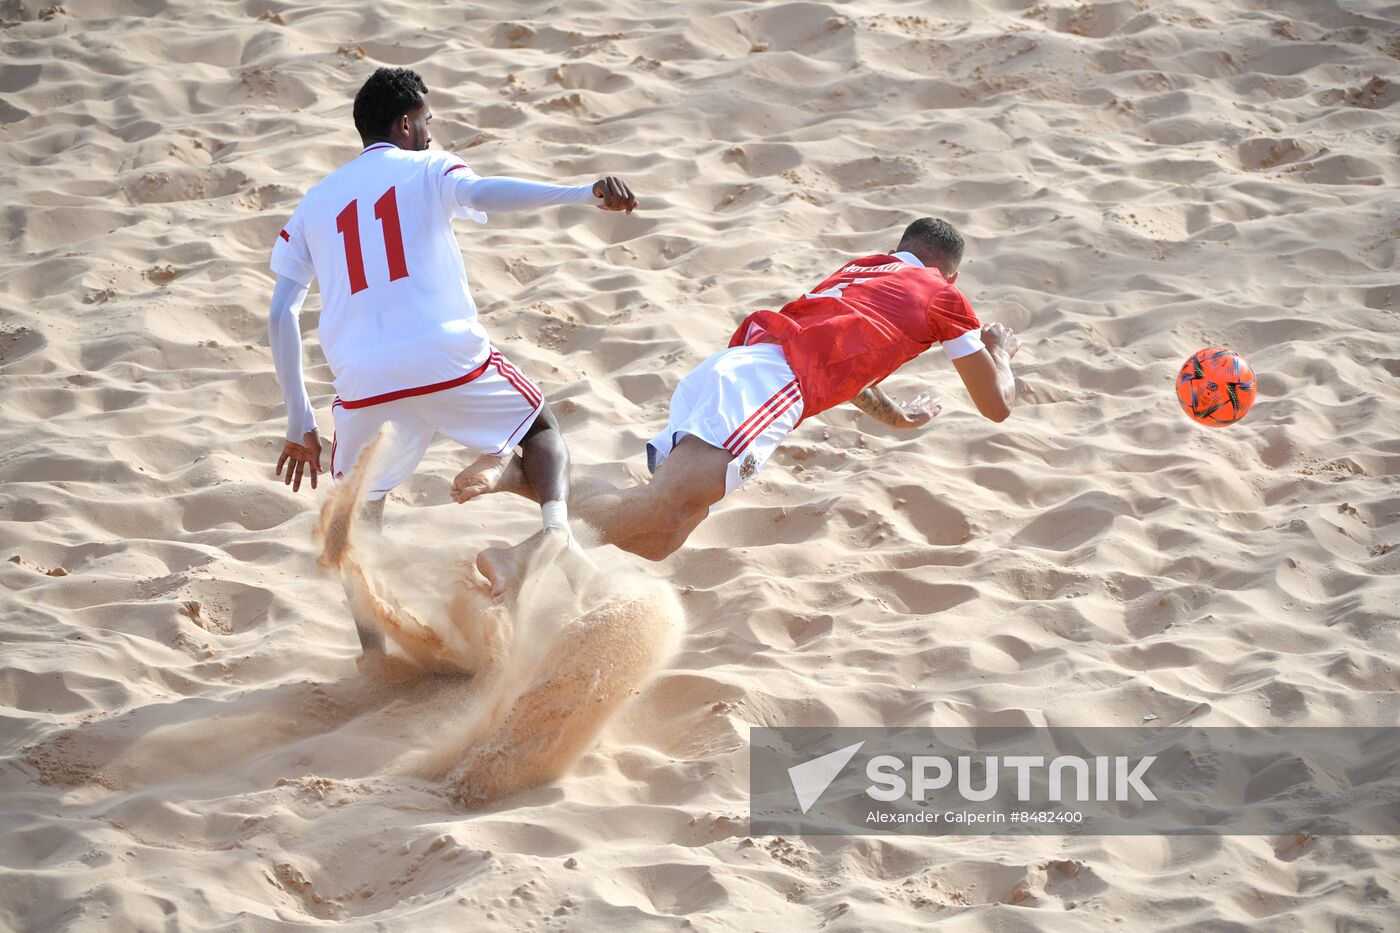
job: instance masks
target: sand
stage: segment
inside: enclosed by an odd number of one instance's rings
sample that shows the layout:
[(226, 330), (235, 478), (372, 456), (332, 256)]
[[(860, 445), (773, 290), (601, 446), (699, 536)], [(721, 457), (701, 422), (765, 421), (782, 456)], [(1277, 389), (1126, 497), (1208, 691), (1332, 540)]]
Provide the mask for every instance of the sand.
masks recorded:
[[(1101, 929), (1393, 929), (1400, 887), (1398, 842), (1383, 837), (792, 839), (747, 837), (747, 731), (753, 725), (1342, 725), (1400, 721), (1400, 440), (1400, 195), (1400, 6), (1375, 0), (855, 3), (330, 3), (8, 0), (0, 15), (0, 587), (0, 927), (23, 929), (252, 929), (340, 921), (398, 929)], [(339, 579), (318, 569), (313, 529), (328, 489), (295, 495), (270, 479), (285, 422), (265, 336), (271, 241), (307, 186), (356, 153), (349, 96), (376, 64), (413, 65), (433, 90), (435, 141), (483, 172), (578, 180), (621, 173), (643, 200), (631, 218), (574, 207), (459, 230), (484, 322), (500, 346), (545, 389), (565, 427), (580, 475), (628, 481), (681, 373), (723, 344), (737, 318), (808, 289), (848, 257), (891, 248), (899, 227), (925, 213), (949, 217), (970, 240), (960, 283), (981, 315), (1021, 331), (1016, 413), (1002, 425), (979, 419), (946, 362), (931, 354), (886, 383), (901, 398), (933, 386), (946, 410), (923, 435), (898, 435), (845, 407), (814, 419), (674, 557), (656, 566), (610, 552), (608, 567), (652, 580), (685, 614), (684, 638), (634, 696), (614, 696), (579, 749), (520, 733), (518, 709), (551, 716), (550, 676), (538, 676), (487, 716), (479, 679), (446, 672), (396, 685), (365, 679)], [(521, 500), (447, 501), (461, 455), (442, 443), (392, 499), (384, 552), (394, 600), (423, 619), (455, 611), (477, 550), (530, 534), (537, 514)], [(1193, 427), (1176, 407), (1170, 381), (1190, 351), (1232, 345), (1259, 371), (1259, 402), (1243, 424), (1217, 431)], [(541, 771), (508, 779), (493, 802), (466, 807), (451, 775), (501, 774), (505, 741), (577, 759), (557, 781)], [(618, 634), (615, 614), (584, 612), (577, 629), (567, 681), (610, 663), (586, 652)], [(309, 386), (327, 434), (332, 390), (316, 337), (316, 295), (306, 312)]]

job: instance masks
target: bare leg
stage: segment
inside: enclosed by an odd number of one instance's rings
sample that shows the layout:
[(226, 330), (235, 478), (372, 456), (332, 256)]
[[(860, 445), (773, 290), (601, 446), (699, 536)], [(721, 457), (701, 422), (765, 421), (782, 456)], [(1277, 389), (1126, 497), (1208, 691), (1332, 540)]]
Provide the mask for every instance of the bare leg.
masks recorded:
[(461, 471), (454, 479), (451, 491), (451, 497), (455, 502), (462, 504), (481, 495), (499, 490), (499, 484), (509, 465), (517, 459), (513, 451), (508, 451), (502, 455), (482, 455)]
[[(603, 543), (612, 544), (650, 560), (661, 560), (680, 547), (708, 513), (709, 508), (723, 497), (730, 453), (691, 436), (682, 439), (646, 485), (617, 489), (601, 483), (590, 490), (580, 490), (571, 504), (572, 514), (591, 525), (599, 534)], [(478, 557), (478, 567), (493, 584), (516, 573), (525, 552), (509, 553), (518, 549), (487, 549)]]
[(628, 539), (625, 545), (617, 545), (622, 548), (652, 561), (659, 561), (667, 557), (684, 545), (693, 531), (709, 515), (709, 508), (695, 510), (671, 529), (647, 534), (638, 535)]
[(646, 485), (596, 494), (574, 505), (574, 514), (597, 530), (602, 540), (652, 560), (658, 560), (677, 549), (708, 513), (709, 508), (724, 496), (726, 471), (732, 458), (728, 451), (709, 444), (692, 435), (680, 441)]
[(527, 483), (534, 490), (536, 502), (566, 501), (569, 493), (570, 457), (560, 429), (551, 409), (546, 402), (539, 415), (521, 442), (521, 464)]
[[(567, 501), (570, 487), (569, 479), (570, 457), (555, 416), (546, 404), (521, 442), (521, 454), (517, 461), (507, 461), (507, 468), (518, 462), (518, 475), (512, 474), (511, 482), (517, 492), (537, 502)], [(531, 567), (555, 561), (569, 548), (571, 538), (566, 528), (548, 528), (511, 549), (489, 548), (478, 554), (477, 567), (492, 585), (492, 595), (498, 598), (518, 588)], [(505, 491), (497, 488), (509, 470), (504, 467), (493, 484), (492, 491)]]
[(546, 402), (541, 412), (522, 440), (520, 457), (511, 452), (496, 456), (482, 456), (458, 474), (453, 483), (452, 498), (460, 504), (487, 493), (511, 492), (537, 502), (568, 499), (570, 458), (555, 416)]
[(526, 478), (522, 462), (519, 457), (514, 457), (508, 464), (496, 487), (497, 492), (510, 492), (528, 499), (538, 502), (538, 497)]
[(569, 538), (563, 529), (543, 529), (521, 543), (508, 548), (496, 547), (484, 549), (477, 557), (476, 566), (491, 585), (492, 598), (498, 599), (516, 597), (530, 571), (559, 559), (568, 550)]

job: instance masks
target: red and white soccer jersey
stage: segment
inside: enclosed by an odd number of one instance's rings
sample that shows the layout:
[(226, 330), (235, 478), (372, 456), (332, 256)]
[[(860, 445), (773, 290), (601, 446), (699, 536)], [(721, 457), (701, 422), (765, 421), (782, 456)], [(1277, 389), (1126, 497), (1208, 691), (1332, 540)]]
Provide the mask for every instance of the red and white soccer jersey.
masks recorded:
[(271, 266), (276, 273), (309, 285), (313, 277), (319, 280), (323, 309), (319, 326), (322, 344), (340, 399), (352, 402), (438, 391), (462, 382), (486, 361), (491, 348), (470, 293), (465, 266), (451, 226), (453, 217), (486, 221), (483, 213), (458, 206), (453, 185), (465, 173), (475, 177), (463, 162), (445, 151), (407, 150), (379, 142), (325, 178), (308, 192), (274, 244)]
[(877, 383), (935, 344), (941, 344), (951, 360), (981, 351), (980, 324), (967, 299), (934, 268), (927, 268), (910, 252), (871, 255), (849, 262), (813, 290), (776, 311), (757, 310), (741, 323), (730, 340), (731, 348), (765, 339), (778, 341), (801, 386), (808, 417), (852, 399), (864, 389)]
[(935, 269), (926, 269), (912, 253), (864, 257), (847, 264), (809, 293), (777, 311), (757, 311), (739, 325), (728, 348), (710, 357), (681, 380), (672, 396), (667, 426), (647, 444), (648, 466), (654, 473), (684, 436), (691, 435), (732, 454), (725, 479), (728, 494), (761, 471), (777, 448), (804, 418), (846, 401), (938, 342), (951, 360), (981, 351), (980, 325), (965, 298)]

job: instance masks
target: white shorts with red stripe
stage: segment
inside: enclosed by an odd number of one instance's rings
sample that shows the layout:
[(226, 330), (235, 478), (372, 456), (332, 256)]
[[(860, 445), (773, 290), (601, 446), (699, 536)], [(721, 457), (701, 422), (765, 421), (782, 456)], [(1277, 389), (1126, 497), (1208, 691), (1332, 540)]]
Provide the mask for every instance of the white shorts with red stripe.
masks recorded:
[(332, 408), (336, 434), (331, 449), (330, 472), (337, 481), (351, 472), (361, 451), (377, 436), (382, 426), (391, 426), (365, 497), (378, 500), (412, 475), (433, 439), (440, 433), (468, 449), (474, 456), (501, 454), (514, 448), (535, 420), (543, 405), (543, 393), (493, 347), (485, 361), (475, 370), (449, 382), (402, 390), (366, 399), (346, 401), (337, 397)]
[(693, 435), (714, 446), (726, 449), (733, 455), (726, 476), (726, 493), (732, 493), (761, 470), (771, 455), (801, 419), (804, 404), (797, 381), (779, 345), (767, 343), (725, 349), (707, 359), (679, 382), (671, 400), (668, 426), (647, 444), (649, 468), (654, 472), (684, 435)]

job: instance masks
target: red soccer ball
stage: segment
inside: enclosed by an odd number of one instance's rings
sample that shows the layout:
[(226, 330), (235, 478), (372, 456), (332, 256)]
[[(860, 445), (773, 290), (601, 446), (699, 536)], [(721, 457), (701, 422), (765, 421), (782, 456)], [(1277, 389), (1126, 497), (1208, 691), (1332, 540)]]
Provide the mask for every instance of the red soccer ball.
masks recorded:
[(1187, 359), (1178, 374), (1176, 385), (1177, 397), (1185, 413), (1195, 422), (1210, 427), (1223, 427), (1240, 421), (1250, 409), (1256, 397), (1256, 379), (1252, 368), (1243, 357), (1227, 347), (1209, 347), (1199, 351)]

